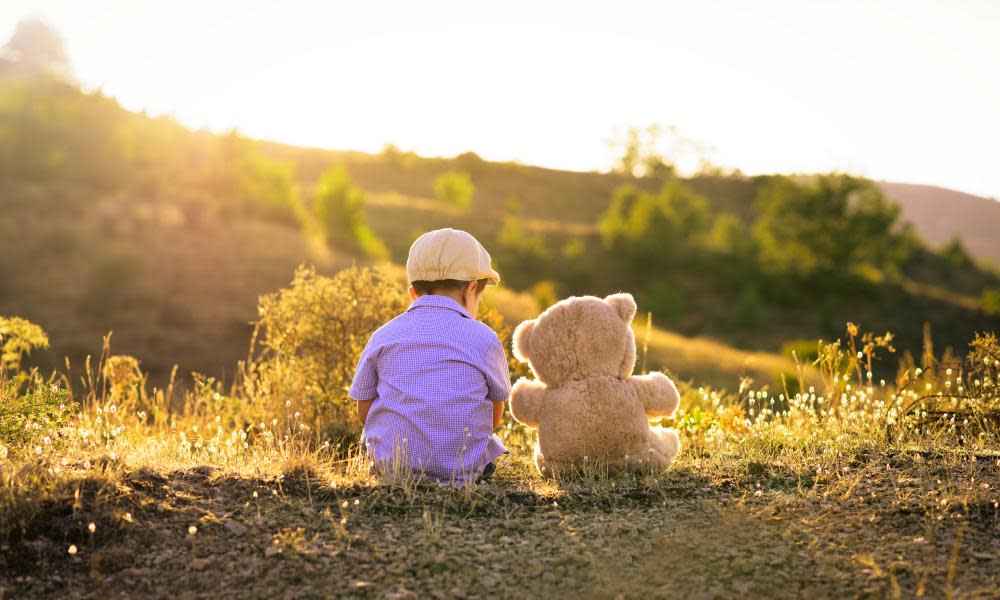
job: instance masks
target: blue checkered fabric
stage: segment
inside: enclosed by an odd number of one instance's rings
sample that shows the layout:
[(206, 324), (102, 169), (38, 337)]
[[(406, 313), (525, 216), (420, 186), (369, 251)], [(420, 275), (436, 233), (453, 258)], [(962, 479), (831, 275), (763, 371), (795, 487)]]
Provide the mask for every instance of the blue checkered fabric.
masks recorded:
[(369, 340), (360, 358), (349, 394), (355, 400), (374, 400), (364, 427), (363, 440), (371, 456), (385, 466), (402, 465), (440, 481), (462, 484), (479, 476), (485, 466), (507, 451), (492, 429), (493, 402), (507, 401), (510, 393), (510, 379), (504, 349), (495, 332), (475, 319), (453, 298), (437, 295), (425, 295), (416, 299), (406, 311), (378, 329)]

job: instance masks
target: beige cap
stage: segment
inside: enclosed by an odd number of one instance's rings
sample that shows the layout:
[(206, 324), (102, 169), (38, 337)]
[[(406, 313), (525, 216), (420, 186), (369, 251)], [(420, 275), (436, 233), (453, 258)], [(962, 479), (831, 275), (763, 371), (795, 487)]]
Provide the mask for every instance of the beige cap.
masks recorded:
[(487, 279), (489, 285), (499, 285), (500, 276), (491, 266), (491, 257), (484, 247), (471, 235), (464, 231), (446, 228), (424, 233), (414, 241), (410, 248), (406, 265), (408, 281), (435, 281), (449, 279), (464, 281)]

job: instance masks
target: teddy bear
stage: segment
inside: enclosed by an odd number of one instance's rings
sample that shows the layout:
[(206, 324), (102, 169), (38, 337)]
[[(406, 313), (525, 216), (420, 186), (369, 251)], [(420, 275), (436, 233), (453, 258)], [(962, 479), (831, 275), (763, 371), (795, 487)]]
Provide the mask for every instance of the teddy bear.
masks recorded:
[(681, 448), (676, 430), (649, 426), (649, 419), (673, 415), (679, 405), (679, 393), (670, 378), (659, 372), (633, 377), (636, 354), (634, 335), (630, 326), (638, 307), (629, 293), (616, 293), (602, 299), (594, 296), (570, 297), (553, 305), (536, 318), (518, 324), (513, 337), (513, 351), (517, 359), (528, 364), (536, 379), (521, 378), (513, 385), (509, 407), (513, 417), (526, 426), (539, 429), (534, 455), (535, 464), (542, 474), (553, 476), (582, 467), (589, 461), (607, 466), (612, 471), (668, 467)]

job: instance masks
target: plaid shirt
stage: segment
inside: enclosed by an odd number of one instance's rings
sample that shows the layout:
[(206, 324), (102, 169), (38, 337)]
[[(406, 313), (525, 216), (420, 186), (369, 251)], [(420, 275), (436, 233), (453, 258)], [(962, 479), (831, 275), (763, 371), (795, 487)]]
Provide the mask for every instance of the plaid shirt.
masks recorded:
[(360, 358), (349, 394), (355, 400), (375, 400), (365, 422), (363, 440), (372, 457), (383, 464), (398, 462), (440, 481), (461, 483), (477, 477), (486, 465), (507, 451), (497, 436), (492, 433), (493, 402), (507, 401), (510, 393), (510, 380), (504, 349), (496, 334), (486, 325), (475, 320), (458, 302), (446, 296), (425, 295), (416, 299), (406, 311), (377, 330), (370, 338)]

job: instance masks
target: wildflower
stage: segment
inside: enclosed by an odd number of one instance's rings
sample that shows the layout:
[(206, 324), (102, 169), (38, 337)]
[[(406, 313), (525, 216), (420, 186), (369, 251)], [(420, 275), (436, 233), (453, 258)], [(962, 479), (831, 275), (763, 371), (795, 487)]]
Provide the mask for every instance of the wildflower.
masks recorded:
[(188, 533), (191, 537), (192, 536), (196, 535), (198, 528), (194, 525), (190, 525), (188, 528)]
[(71, 555), (76, 555), (78, 550), (76, 545), (75, 544), (71, 544), (68, 549), (68, 553)]
[(88, 530), (91, 534), (95, 533), (96, 529), (96, 525), (94, 522), (90, 522), (88, 526)]

